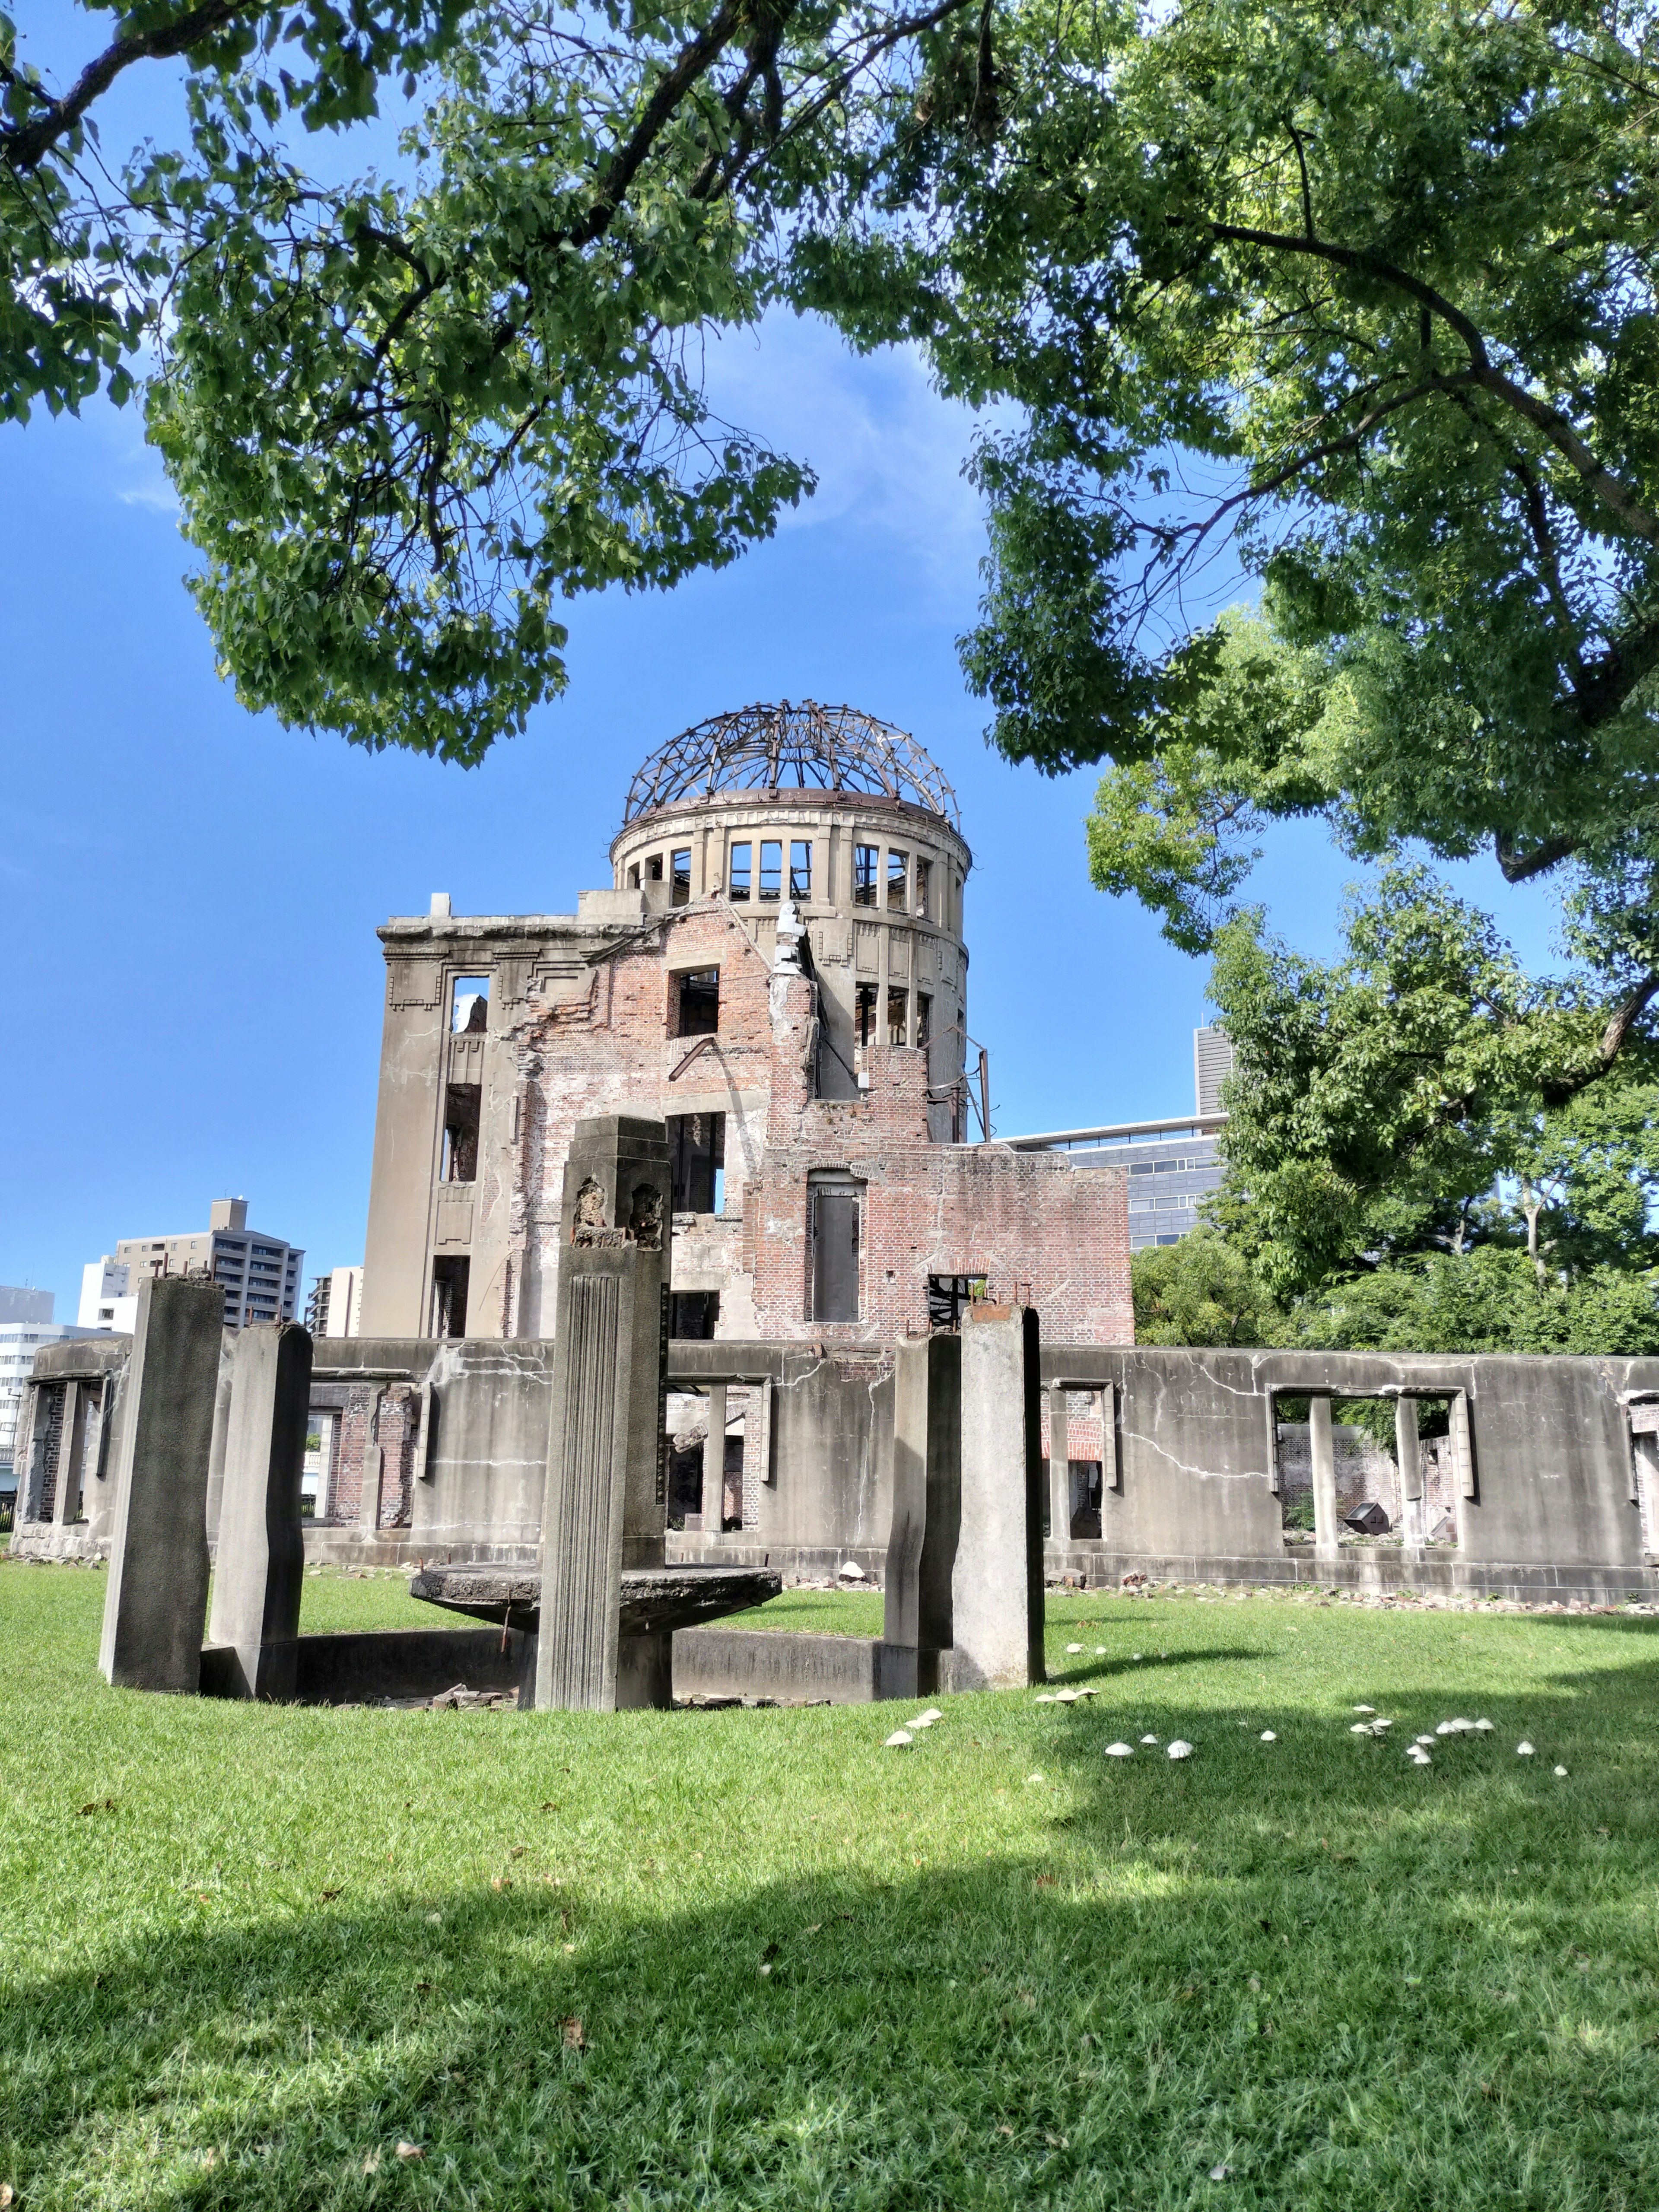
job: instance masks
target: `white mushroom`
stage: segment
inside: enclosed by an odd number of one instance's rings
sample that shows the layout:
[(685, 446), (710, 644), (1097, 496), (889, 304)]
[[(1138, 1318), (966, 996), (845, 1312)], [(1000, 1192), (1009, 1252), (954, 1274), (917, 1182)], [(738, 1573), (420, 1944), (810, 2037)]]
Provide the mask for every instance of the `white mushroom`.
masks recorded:
[(1155, 1735), (1150, 1734), (1144, 1735), (1140, 1741), (1142, 1744), (1147, 1746), (1156, 1746), (1159, 1741)]
[(1534, 1756), (1534, 1747), (1528, 1741), (1522, 1741), (1516, 1747), (1517, 1756)]
[(1278, 1741), (1274, 1731), (1268, 1729), (1261, 1732), (1259, 1740), (1266, 1743), (1271, 1743)]
[(1178, 1738), (1170, 1741), (1167, 1747), (1167, 1756), (1171, 1759), (1185, 1759), (1192, 1755), (1194, 1746), (1184, 1740)]
[(903, 1747), (910, 1746), (914, 1740), (910, 1733), (903, 1729), (897, 1729), (884, 1740), (884, 1747)]
[(1126, 1742), (1117, 1741), (1106, 1747), (1105, 1755), (1115, 1758), (1127, 1758), (1133, 1756), (1133, 1747)]

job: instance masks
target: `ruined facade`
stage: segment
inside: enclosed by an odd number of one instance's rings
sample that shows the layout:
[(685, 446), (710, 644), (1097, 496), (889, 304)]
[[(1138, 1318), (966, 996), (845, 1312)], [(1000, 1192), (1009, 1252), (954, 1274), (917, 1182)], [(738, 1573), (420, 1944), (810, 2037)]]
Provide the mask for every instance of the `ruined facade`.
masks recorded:
[(620, 1112), (665, 1120), (673, 1157), (672, 1333), (680, 1339), (810, 1340), (832, 1349), (880, 1346), (951, 1320), (966, 1300), (988, 1294), (1034, 1300), (1069, 1341), (1125, 1342), (1132, 1337), (1124, 1177), (981, 1141), (983, 1099), (968, 1042), (963, 900), (972, 860), (949, 784), (915, 741), (849, 710), (784, 705), (721, 717), (672, 741), (634, 778), (606, 887), (580, 894), (575, 915), (459, 917), (441, 896), (428, 915), (383, 927), (388, 993), (360, 1328), (368, 1338), (549, 1339), (568, 1151), (577, 1120)]

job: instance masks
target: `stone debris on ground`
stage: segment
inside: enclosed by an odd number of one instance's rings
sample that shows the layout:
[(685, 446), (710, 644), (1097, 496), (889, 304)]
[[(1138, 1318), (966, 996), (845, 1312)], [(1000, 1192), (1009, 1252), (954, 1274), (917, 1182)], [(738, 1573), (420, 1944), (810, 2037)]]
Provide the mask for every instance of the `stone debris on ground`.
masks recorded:
[(500, 1710), (517, 1706), (517, 1691), (473, 1691), (464, 1683), (458, 1683), (429, 1699), (429, 1709), (434, 1711)]

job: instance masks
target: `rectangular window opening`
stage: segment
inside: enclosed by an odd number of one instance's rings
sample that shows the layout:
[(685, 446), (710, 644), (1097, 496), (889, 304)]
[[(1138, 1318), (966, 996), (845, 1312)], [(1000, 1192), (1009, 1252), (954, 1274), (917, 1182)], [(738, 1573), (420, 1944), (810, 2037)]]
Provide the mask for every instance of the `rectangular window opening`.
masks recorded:
[(808, 1203), (811, 1261), (811, 1319), (827, 1322), (856, 1322), (860, 1318), (860, 1256), (863, 1184), (848, 1176), (817, 1174), (809, 1175)]
[(671, 1292), (670, 1334), (674, 1339), (699, 1341), (713, 1340), (716, 1334), (720, 1302), (720, 1292), (713, 1291)]
[(887, 907), (890, 911), (903, 913), (908, 910), (908, 854), (905, 852), (890, 848), (887, 856)]
[(465, 1333), (471, 1260), (465, 1256), (441, 1255), (434, 1258), (433, 1267), (429, 1335), (436, 1339), (462, 1338)]
[(878, 858), (878, 848), (872, 845), (855, 844), (854, 849), (854, 902), (858, 905), (873, 907), (877, 904), (877, 888)]
[(985, 1300), (988, 1294), (988, 1278), (984, 1275), (929, 1275), (927, 1281), (928, 1320), (930, 1331), (955, 1333), (959, 1330), (963, 1317), (969, 1304)]
[(860, 984), (856, 987), (855, 1003), (856, 1042), (861, 1047), (868, 1047), (875, 1042), (876, 1014), (878, 987), (873, 984)]
[(1103, 1464), (1099, 1460), (1068, 1460), (1070, 1510), (1070, 1536), (1074, 1539), (1097, 1539), (1102, 1536)]
[(923, 919), (931, 919), (932, 910), (931, 890), (932, 861), (918, 856), (915, 865), (915, 913)]
[(782, 848), (781, 841), (763, 841), (761, 844), (759, 898), (762, 902), (778, 902), (781, 897)]
[(641, 873), (639, 863), (629, 864), (627, 871), (626, 887), (630, 890), (638, 890), (641, 886)]
[(476, 1180), (481, 1114), (481, 1086), (474, 1085), (449, 1085), (445, 1094), (443, 1142), (441, 1178), (445, 1182), (471, 1183)]
[(660, 884), (664, 878), (664, 861), (661, 854), (648, 856), (645, 863), (646, 878), (647, 883)]
[(752, 842), (744, 841), (732, 843), (730, 848), (727, 877), (727, 896), (733, 902), (750, 902), (751, 895)]
[(903, 1047), (908, 1041), (908, 994), (907, 988), (890, 987), (887, 993), (887, 1041), (890, 1046)]
[(915, 1042), (918, 1048), (926, 1048), (931, 1042), (933, 1001), (931, 994), (919, 993), (917, 996)]
[(792, 901), (809, 901), (811, 896), (812, 848), (811, 841), (792, 841), (790, 845), (789, 896)]
[(489, 976), (457, 976), (453, 981), (451, 1029), (453, 1034), (481, 1033), (486, 1030), (489, 988)]
[(667, 1122), (672, 1180), (672, 1207), (675, 1212), (712, 1215), (722, 1210), (726, 1115), (722, 1112), (670, 1116)]
[(683, 973), (675, 979), (676, 1034), (684, 1037), (718, 1033), (720, 998), (718, 967)]
[(691, 848), (680, 848), (673, 851), (671, 857), (672, 885), (671, 891), (671, 903), (677, 908), (690, 904), (691, 893)]

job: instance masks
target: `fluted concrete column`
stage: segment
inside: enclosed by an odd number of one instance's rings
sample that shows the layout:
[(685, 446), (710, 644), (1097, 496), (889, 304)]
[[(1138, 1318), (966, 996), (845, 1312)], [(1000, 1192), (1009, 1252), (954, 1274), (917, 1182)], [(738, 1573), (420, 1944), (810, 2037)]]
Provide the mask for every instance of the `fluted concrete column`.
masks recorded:
[(1310, 1437), (1316, 1559), (1334, 1561), (1338, 1554), (1339, 1539), (1331, 1397), (1328, 1394), (1316, 1393), (1310, 1400)]
[(116, 1475), (112, 1547), (100, 1656), (100, 1672), (115, 1686), (192, 1693), (198, 1691), (209, 1580), (205, 1505), (222, 1321), (222, 1291), (209, 1279), (174, 1277), (147, 1279), (140, 1287)]
[(301, 1499), (312, 1369), (312, 1340), (297, 1323), (259, 1323), (242, 1329), (234, 1347), (209, 1641), (235, 1648), (243, 1696), (283, 1700), (294, 1695), (304, 1560)]
[(1037, 1315), (1030, 1307), (970, 1306), (961, 1330), (961, 1519), (951, 1583), (953, 1649), (946, 1675), (951, 1689), (1017, 1686), (1044, 1679), (1039, 1334)]
[(1072, 1504), (1069, 1466), (1069, 1395), (1061, 1389), (1051, 1389), (1047, 1392), (1049, 1442), (1049, 1541), (1060, 1548), (1070, 1543)]
[(86, 1386), (75, 1379), (66, 1382), (56, 1466), (53, 1525), (61, 1528), (70, 1526), (78, 1517), (86, 1425), (87, 1397)]

